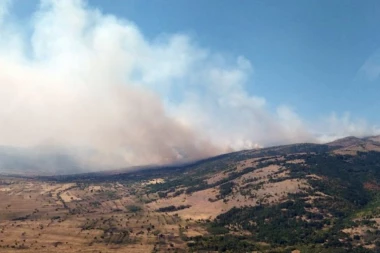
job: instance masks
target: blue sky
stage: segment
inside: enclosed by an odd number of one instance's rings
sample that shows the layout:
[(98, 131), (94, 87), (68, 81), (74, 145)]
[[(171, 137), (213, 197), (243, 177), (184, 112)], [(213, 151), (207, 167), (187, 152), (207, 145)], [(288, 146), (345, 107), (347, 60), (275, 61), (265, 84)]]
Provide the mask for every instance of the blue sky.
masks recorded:
[[(322, 142), (349, 135), (359, 136), (380, 134), (380, 116), (377, 112), (380, 107), (380, 34), (377, 30), (380, 25), (380, 2), (376, 1), (237, 1), (215, 0), (202, 1), (168, 0), (91, 1), (69, 0), (52, 0), (34, 1), (10, 0), (0, 5), (0, 67), (8, 69), (0, 75), (0, 85), (6, 95), (0, 98), (0, 106), (10, 109), (6, 113), (0, 110), (0, 116), (8, 119), (0, 128), (5, 145), (37, 145), (48, 142), (60, 143), (64, 146), (91, 146), (101, 154), (105, 149), (130, 164), (139, 164), (156, 155), (150, 162), (161, 162), (216, 154), (231, 150), (305, 141)], [(27, 119), (31, 126), (26, 131), (20, 123)], [(73, 128), (66, 122), (76, 122), (79, 127)]]
[[(372, 80), (359, 72), (364, 63), (380, 48), (380, 33), (378, 29), (380, 22), (380, 4), (377, 0), (355, 1), (320, 1), (316, 0), (306, 1), (301, 0), (281, 1), (243, 1), (239, 3), (226, 0), (192, 1), (178, 0), (163, 1), (135, 0), (110, 2), (102, 0), (91, 0), (89, 4), (103, 11), (132, 21), (142, 30), (145, 36), (152, 39), (163, 33), (186, 33), (193, 37), (201, 46), (230, 55), (243, 55), (253, 63), (255, 73), (248, 87), (249, 91), (264, 96), (274, 106), (285, 103), (294, 107), (301, 116), (310, 119), (333, 112), (339, 113), (350, 112), (352, 116), (366, 119), (374, 124), (380, 124), (380, 116), (377, 112), (380, 107), (380, 100), (376, 98), (380, 93), (379, 79)], [(37, 1), (19, 2), (14, 11), (21, 17), (28, 16), (35, 10)]]
[(295, 107), (303, 117), (311, 119), (334, 111), (338, 113), (349, 111), (353, 116), (365, 118), (374, 123), (380, 123), (380, 115), (377, 111), (380, 107), (380, 86), (379, 80), (369, 80), (358, 73), (363, 65), (380, 46), (380, 33), (377, 29), (380, 25), (380, 3), (376, 1), (302, 1), (244, 1), (240, 2), (211, 0), (207, 1), (119, 1), (117, 5), (98, 0), (90, 2), (107, 12), (122, 16), (135, 22), (148, 37), (154, 37), (161, 33), (169, 33), (184, 32), (194, 36), (199, 44), (212, 50), (225, 52), (226, 54), (243, 55), (253, 63), (255, 74), (249, 86), (249, 91), (263, 96), (274, 105), (285, 103)]

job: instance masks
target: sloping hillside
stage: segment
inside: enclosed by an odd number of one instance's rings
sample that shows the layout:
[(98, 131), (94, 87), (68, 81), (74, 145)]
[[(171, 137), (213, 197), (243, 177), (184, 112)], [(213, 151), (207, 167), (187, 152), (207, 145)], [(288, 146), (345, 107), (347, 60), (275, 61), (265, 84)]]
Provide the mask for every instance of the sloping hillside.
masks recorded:
[[(62, 203), (71, 227), (79, 219), (82, 228), (92, 233), (103, 231), (103, 236), (87, 243), (102, 245), (111, 245), (119, 250), (130, 250), (149, 245), (154, 252), (171, 250), (179, 252), (293, 252), (380, 252), (380, 157), (378, 137), (357, 138), (350, 137), (324, 145), (314, 144), (298, 144), (243, 151), (223, 155), (185, 165), (151, 168), (125, 173), (97, 173), (28, 179), (47, 185), (58, 185), (56, 189), (70, 188), (43, 198), (48, 199), (58, 195), (57, 204)], [(115, 228), (106, 227), (101, 221), (110, 219), (123, 220), (126, 215), (137, 221), (118, 224)], [(110, 230), (115, 232), (120, 231), (129, 231), (120, 244), (112, 244), (113, 240), (119, 242), (115, 235), (110, 237)], [(4, 191), (10, 199), (17, 194), (11, 194), (11, 188), (7, 184)], [(140, 224), (151, 224), (147, 233), (140, 231)], [(82, 215), (88, 220), (83, 223)]]
[[(195, 238), (193, 250), (205, 250), (220, 249), (221, 245), (220, 236), (229, 240), (222, 239), (222, 250), (250, 249), (255, 250), (286, 250), (299, 248), (313, 252), (339, 252), (376, 250), (380, 245), (380, 196), (378, 192), (380, 188), (380, 153), (368, 149), (373, 141), (359, 139), (353, 143), (339, 142), (346, 144), (339, 147), (330, 148), (324, 145), (302, 144), (272, 148), (261, 151), (248, 151), (232, 154), (213, 161), (207, 161), (180, 175), (166, 177), (164, 183), (149, 185), (146, 192), (150, 199), (148, 206), (157, 210), (171, 207), (176, 214), (185, 219), (200, 219), (206, 221), (209, 235)], [(352, 155), (352, 146), (365, 145), (365, 152), (357, 151)], [(180, 204), (188, 208), (178, 210), (174, 209)], [(349, 149), (351, 154), (340, 154)]]

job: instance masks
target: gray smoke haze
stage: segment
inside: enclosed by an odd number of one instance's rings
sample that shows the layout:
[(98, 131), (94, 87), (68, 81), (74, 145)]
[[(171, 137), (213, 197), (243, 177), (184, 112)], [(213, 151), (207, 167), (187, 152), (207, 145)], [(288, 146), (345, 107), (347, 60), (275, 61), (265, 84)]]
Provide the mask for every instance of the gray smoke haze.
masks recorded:
[[(162, 34), (151, 40), (147, 39), (135, 24), (127, 20), (103, 13), (80, 0), (43, 0), (27, 25), (18, 23), (12, 18), (12, 1), (1, 1), (0, 9), (0, 145), (37, 150), (39, 154), (60, 153), (67, 154), (81, 166), (96, 169), (114, 168), (135, 165), (160, 164), (197, 159), (233, 150), (304, 141), (317, 141), (315, 131), (310, 129), (289, 106), (282, 105), (274, 112), (268, 111), (266, 99), (246, 93), (245, 85), (252, 84), (253, 67), (250, 62), (241, 55), (233, 59), (200, 47), (187, 34)], [(328, 134), (333, 137), (338, 129), (344, 136), (345, 130), (333, 128)], [(356, 133), (357, 127), (349, 125), (348, 134)], [(340, 119), (335, 116), (334, 122), (339, 125)], [(368, 125), (359, 131), (367, 133)]]

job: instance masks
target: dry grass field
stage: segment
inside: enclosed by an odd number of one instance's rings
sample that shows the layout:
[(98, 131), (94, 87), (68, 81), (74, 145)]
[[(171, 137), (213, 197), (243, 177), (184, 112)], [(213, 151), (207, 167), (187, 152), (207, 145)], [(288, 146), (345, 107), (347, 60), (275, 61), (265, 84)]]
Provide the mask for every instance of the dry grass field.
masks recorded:
[[(219, 187), (212, 187), (189, 194), (183, 193), (175, 196), (168, 194), (165, 198), (147, 191), (148, 185), (164, 183), (165, 179), (161, 178), (153, 178), (149, 180), (130, 183), (113, 182), (93, 183), (58, 183), (54, 181), (43, 181), (35, 179), (4, 177), (0, 179), (0, 252), (160, 252), (188, 252), (186, 237), (199, 236), (207, 234), (204, 224), (232, 208), (247, 205), (253, 206), (265, 202), (278, 203), (289, 193), (300, 191), (301, 187), (308, 186), (305, 182), (296, 182), (292, 180), (285, 180), (273, 183), (268, 182), (269, 177), (281, 178), (287, 176), (287, 171), (275, 164), (243, 175), (233, 181), (236, 185), (244, 187), (250, 179), (256, 178), (261, 187), (249, 190), (252, 197), (243, 196), (241, 191), (235, 189), (229, 197), (218, 199)], [(233, 170), (238, 172), (247, 167), (255, 164), (254, 160), (246, 160)], [(216, 173), (206, 180), (212, 183), (226, 177), (224, 173)], [(184, 209), (172, 211), (161, 211), (157, 209), (166, 207), (185, 205)]]
[(42, 182), (35, 180), (12, 178), (1, 178), (0, 183), (0, 252), (137, 252), (147, 252), (162, 251), (185, 252), (185, 244), (180, 238), (182, 233), (196, 233), (197, 229), (193, 231), (191, 222), (183, 220), (177, 216), (152, 211), (139, 200), (138, 195), (131, 195), (130, 189), (138, 190), (138, 186), (124, 186), (118, 183), (93, 185), (65, 184)]

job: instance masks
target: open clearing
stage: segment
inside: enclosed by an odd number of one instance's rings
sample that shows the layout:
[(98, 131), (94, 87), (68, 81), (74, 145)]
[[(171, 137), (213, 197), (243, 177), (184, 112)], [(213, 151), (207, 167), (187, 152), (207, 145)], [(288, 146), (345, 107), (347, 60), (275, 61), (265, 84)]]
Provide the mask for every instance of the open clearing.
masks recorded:
[[(130, 188), (118, 183), (93, 185), (63, 184), (15, 178), (3, 178), (0, 185), (0, 252), (136, 252), (166, 251), (171, 248), (177, 252), (184, 252), (185, 244), (180, 238), (180, 227), (188, 227), (191, 233), (197, 233), (190, 228), (191, 224), (176, 217), (168, 214), (153, 212), (143, 207), (136, 197), (131, 197)], [(140, 210), (130, 210), (132, 206), (142, 206)]]

